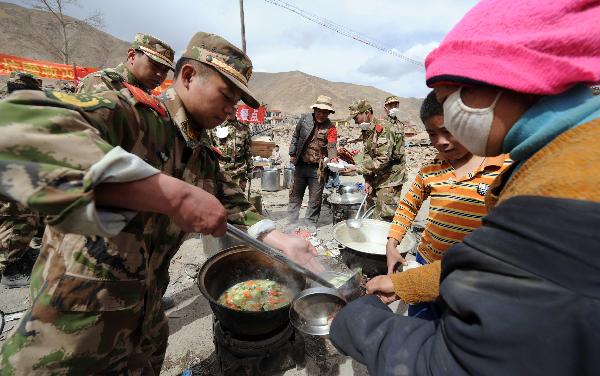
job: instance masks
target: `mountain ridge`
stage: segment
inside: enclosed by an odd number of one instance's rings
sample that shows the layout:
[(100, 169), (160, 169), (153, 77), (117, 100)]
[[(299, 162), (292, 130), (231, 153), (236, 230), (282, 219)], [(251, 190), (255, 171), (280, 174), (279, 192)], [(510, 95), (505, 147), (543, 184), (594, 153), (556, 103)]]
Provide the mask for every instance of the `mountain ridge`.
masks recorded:
[[(271, 109), (278, 109), (288, 114), (297, 115), (311, 111), (310, 106), (320, 94), (332, 97), (333, 106), (336, 112), (331, 118), (342, 119), (349, 117), (348, 107), (354, 100), (367, 98), (373, 106), (376, 116), (383, 116), (383, 102), (391, 93), (374, 87), (344, 82), (334, 82), (296, 70), (285, 72), (254, 72), (248, 86), (261, 102), (268, 104)], [(20, 6), (15, 4), (0, 2), (0, 39), (1, 53), (41, 60), (60, 62), (60, 56), (44, 42), (43, 38), (60, 38), (58, 31), (55, 27), (50, 13)], [(100, 68), (113, 67), (124, 60), (130, 44), (107, 33), (77, 21), (79, 30), (72, 38), (72, 52), (71, 61), (78, 65)], [(418, 113), (422, 99), (414, 98), (400, 98), (401, 119), (413, 124), (420, 124)]]

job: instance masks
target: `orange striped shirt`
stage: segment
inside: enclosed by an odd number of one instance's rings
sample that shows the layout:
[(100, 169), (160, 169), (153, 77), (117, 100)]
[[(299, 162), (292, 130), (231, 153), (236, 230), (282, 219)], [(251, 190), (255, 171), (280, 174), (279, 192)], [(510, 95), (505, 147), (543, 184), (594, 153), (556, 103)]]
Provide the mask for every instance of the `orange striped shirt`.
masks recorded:
[(453, 245), (462, 241), (464, 237), (481, 225), (481, 220), (488, 213), (485, 204), (485, 194), (489, 186), (496, 177), (510, 165), (511, 161), (505, 154), (497, 157), (488, 158), (475, 170), (462, 177), (458, 178), (452, 165), (446, 160), (437, 158), (421, 168), (409, 190), (399, 204), (389, 232), (388, 237), (401, 241), (405, 234), (409, 229), (423, 202), (429, 197), (431, 198), (429, 212), (418, 249), (419, 254), (429, 263), (441, 259), (446, 250)]

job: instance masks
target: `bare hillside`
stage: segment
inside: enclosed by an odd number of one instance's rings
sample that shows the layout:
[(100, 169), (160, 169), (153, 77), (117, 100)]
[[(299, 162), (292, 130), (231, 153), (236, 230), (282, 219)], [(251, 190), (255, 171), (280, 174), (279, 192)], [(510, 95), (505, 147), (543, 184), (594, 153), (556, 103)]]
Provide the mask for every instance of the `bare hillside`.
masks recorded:
[[(310, 106), (319, 94), (331, 96), (336, 113), (333, 118), (344, 118), (348, 116), (348, 107), (354, 100), (366, 98), (371, 102), (378, 116), (383, 114), (383, 101), (390, 93), (373, 87), (341, 82), (333, 82), (298, 71), (277, 73), (255, 72), (250, 82), (250, 87), (263, 103), (267, 103), (271, 109), (278, 109), (291, 114), (300, 114), (310, 111)], [(53, 27), (52, 17), (50, 13), (31, 9), (8, 3), (0, 2), (0, 53), (56, 62), (61, 62), (60, 55), (51, 50), (40, 36), (42, 34), (51, 38), (60, 39), (57, 29)], [(72, 40), (72, 61), (78, 65), (102, 68), (115, 66), (124, 60), (129, 43), (87, 25), (82, 25)], [(420, 124), (418, 110), (422, 100), (415, 98), (402, 98), (400, 106), (403, 114), (402, 119), (414, 124)], [(5, 80), (0, 79), (0, 84)]]
[[(333, 82), (298, 71), (274, 73), (255, 72), (250, 82), (250, 89), (272, 108), (295, 114), (308, 112), (310, 106), (320, 94), (331, 96), (336, 113), (333, 118), (341, 118), (349, 116), (348, 107), (355, 99), (368, 99), (375, 109), (376, 114), (381, 115), (383, 111), (383, 103), (386, 97), (393, 94), (373, 87), (341, 82)], [(400, 106), (406, 120), (414, 124), (419, 124), (418, 109), (423, 99), (411, 98), (401, 98)]]
[[(13, 4), (0, 2), (0, 53), (56, 62), (62, 62), (60, 55), (51, 50), (44, 41), (44, 37), (57, 40), (61, 38), (54, 24), (50, 13), (26, 8)], [(121, 40), (97, 29), (80, 23), (79, 32), (73, 36), (72, 43), (73, 51), (71, 60), (79, 66), (106, 67), (115, 66), (124, 59), (129, 43)]]

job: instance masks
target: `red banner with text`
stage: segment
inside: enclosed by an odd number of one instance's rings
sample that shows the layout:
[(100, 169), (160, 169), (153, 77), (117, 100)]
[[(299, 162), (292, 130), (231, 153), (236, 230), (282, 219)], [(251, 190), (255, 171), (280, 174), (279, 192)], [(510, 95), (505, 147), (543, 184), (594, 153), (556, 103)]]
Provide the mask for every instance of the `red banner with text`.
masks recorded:
[(0, 75), (9, 75), (14, 71), (20, 71), (28, 73), (40, 78), (50, 78), (54, 79), (76, 81), (90, 73), (97, 71), (97, 68), (87, 67), (55, 63), (51, 62), (34, 60), (10, 55), (0, 54)]
[[(46, 78), (62, 80), (77, 81), (91, 73), (98, 71), (98, 68), (77, 66), (30, 59), (11, 55), (0, 54), (0, 75), (10, 75), (11, 72), (18, 71), (29, 73), (39, 78)], [(153, 95), (158, 95), (164, 91), (172, 84), (172, 80), (166, 80), (163, 84), (151, 91)]]
[(237, 105), (236, 116), (239, 121), (246, 123), (263, 124), (264, 122), (266, 110), (264, 106), (260, 106), (257, 110), (246, 105)]

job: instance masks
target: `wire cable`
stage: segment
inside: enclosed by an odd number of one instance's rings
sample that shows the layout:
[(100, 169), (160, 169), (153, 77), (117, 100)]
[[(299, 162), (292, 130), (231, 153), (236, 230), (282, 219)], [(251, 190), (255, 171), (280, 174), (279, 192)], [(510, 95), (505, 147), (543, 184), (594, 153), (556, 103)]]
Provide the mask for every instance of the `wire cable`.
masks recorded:
[(306, 11), (296, 6), (281, 0), (263, 0), (266, 2), (288, 10), (308, 20), (342, 35), (396, 57), (408, 63), (419, 66), (424, 69), (424, 65), (423, 62), (402, 54), (392, 49), (387, 47), (382, 43), (374, 39), (360, 35), (359, 33), (349, 28)]

